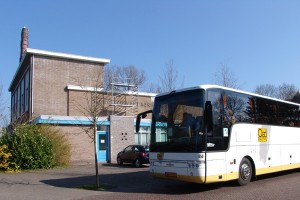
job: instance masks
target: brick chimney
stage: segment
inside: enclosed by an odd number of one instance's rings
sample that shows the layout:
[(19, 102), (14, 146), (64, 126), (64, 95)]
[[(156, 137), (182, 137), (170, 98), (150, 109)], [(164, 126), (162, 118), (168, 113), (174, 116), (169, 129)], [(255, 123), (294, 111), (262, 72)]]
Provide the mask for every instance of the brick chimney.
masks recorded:
[(19, 59), (20, 63), (23, 58), (25, 52), (28, 47), (28, 29), (25, 27), (22, 28), (21, 37), (21, 43), (20, 45), (21, 49), (20, 56), (20, 61)]

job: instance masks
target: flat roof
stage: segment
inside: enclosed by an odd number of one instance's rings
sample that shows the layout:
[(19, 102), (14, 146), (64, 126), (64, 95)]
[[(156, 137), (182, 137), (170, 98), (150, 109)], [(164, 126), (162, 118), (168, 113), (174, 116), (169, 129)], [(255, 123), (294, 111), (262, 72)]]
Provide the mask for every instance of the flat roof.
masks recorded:
[(73, 59), (75, 60), (88, 61), (93, 62), (102, 63), (106, 64), (110, 62), (110, 59), (100, 58), (84, 56), (72, 54), (70, 54), (58, 52), (49, 51), (36, 49), (27, 48), (25, 52), (25, 58), (26, 54), (31, 54), (38, 55), (49, 56), (63, 58)]
[(11, 91), (11, 88), (19, 71), (20, 70), (25, 59), (28, 55), (39, 55), (53, 57), (69, 59), (82, 61), (99, 63), (108, 64), (110, 61), (110, 59), (100, 58), (84, 56), (72, 54), (57, 52), (42, 50), (37, 49), (27, 48), (21, 61), (20, 62), (18, 67), (13, 78), (9, 87), (9, 91)]

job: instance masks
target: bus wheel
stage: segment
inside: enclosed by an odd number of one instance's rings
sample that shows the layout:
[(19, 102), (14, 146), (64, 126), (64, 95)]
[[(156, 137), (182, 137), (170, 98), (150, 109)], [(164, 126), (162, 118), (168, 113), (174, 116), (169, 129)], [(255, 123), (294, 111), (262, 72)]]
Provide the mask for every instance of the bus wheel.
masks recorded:
[(238, 184), (241, 186), (247, 185), (251, 180), (252, 176), (252, 167), (250, 162), (247, 158), (243, 158), (240, 164), (239, 169), (239, 173)]

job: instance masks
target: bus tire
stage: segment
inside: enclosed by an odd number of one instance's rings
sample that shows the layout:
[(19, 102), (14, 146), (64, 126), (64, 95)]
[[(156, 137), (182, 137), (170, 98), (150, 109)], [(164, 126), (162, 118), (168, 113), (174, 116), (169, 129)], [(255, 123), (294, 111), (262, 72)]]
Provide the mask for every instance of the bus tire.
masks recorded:
[(251, 163), (250, 162), (247, 158), (243, 158), (240, 164), (239, 169), (239, 177), (237, 181), (237, 183), (241, 186), (247, 185), (251, 180), (253, 172)]

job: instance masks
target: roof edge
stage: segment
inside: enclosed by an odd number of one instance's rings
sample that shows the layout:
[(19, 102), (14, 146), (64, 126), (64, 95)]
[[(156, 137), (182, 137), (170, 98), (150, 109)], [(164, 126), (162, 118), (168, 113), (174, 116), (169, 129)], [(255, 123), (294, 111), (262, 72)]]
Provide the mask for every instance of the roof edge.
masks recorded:
[(37, 49), (27, 48), (25, 52), (27, 54), (42, 55), (46, 56), (50, 56), (62, 58), (67, 58), (76, 60), (89, 61), (93, 62), (104, 63), (105, 64), (110, 63), (110, 59), (102, 58), (98, 58), (94, 57), (84, 56), (73, 54), (69, 54), (65, 53), (57, 52), (42, 50)]
[[(84, 86), (72, 85), (67, 85), (66, 88), (68, 90), (85, 91), (96, 91), (101, 92), (110, 93), (113, 91), (105, 90), (103, 89), (105, 88), (100, 88)], [(154, 93), (140, 92), (132, 92), (128, 91), (123, 94), (132, 95), (145, 96), (150, 97), (154, 97), (158, 94)]]
[(104, 65), (110, 63), (110, 59), (100, 58), (83, 56), (72, 54), (63, 53), (50, 51), (42, 50), (37, 49), (27, 48), (24, 53), (24, 55), (19, 63), (17, 70), (15, 72), (13, 79), (12, 79), (8, 89), (9, 92), (11, 92), (11, 88), (18, 72), (20, 69), (26, 57), (30, 54), (34, 55), (38, 55), (51, 56), (61, 58), (67, 58), (77, 60), (94, 62), (99, 63), (103, 63)]

